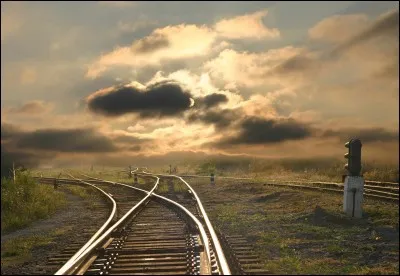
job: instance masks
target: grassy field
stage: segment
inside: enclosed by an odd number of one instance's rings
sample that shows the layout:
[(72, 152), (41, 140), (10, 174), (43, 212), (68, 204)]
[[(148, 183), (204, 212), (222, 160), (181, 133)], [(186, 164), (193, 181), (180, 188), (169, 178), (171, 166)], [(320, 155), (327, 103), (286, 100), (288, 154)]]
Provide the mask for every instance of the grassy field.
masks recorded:
[[(219, 176), (255, 177), (257, 181), (245, 181), (216, 179), (216, 185), (212, 188), (209, 179), (189, 179), (188, 181), (200, 196), (214, 226), (227, 235), (239, 234), (247, 238), (263, 261), (264, 268), (272, 274), (399, 274), (399, 210), (397, 204), (380, 202), (366, 198), (363, 206), (364, 214), (362, 219), (347, 218), (342, 212), (343, 200), (342, 195), (312, 191), (301, 191), (283, 187), (273, 187), (266, 185), (263, 179), (292, 180), (313, 180), (341, 182), (341, 176), (344, 172), (343, 162), (303, 161), (284, 161), (271, 163), (267, 161), (251, 160), (247, 163), (243, 161), (221, 161), (209, 160), (201, 163), (178, 166), (178, 174), (191, 173), (207, 175), (212, 172)], [(398, 168), (390, 166), (363, 163), (363, 175), (367, 180), (398, 181)], [(132, 183), (134, 179), (123, 173), (119, 174), (115, 171), (93, 171), (87, 170), (83, 173), (104, 179), (126, 183)], [(145, 189), (150, 189), (154, 182), (139, 179), (139, 185)], [(157, 192), (162, 193), (168, 191), (168, 181), (162, 181)], [(167, 166), (147, 169), (153, 172), (164, 173), (169, 170)], [(174, 190), (186, 189), (182, 185), (174, 181)]]
[(211, 187), (208, 180), (198, 180), (188, 181), (197, 192), (203, 203), (214, 225), (224, 233), (230, 235), (241, 234), (250, 241), (263, 261), (265, 269), (273, 274), (399, 274), (399, 237), (398, 222), (399, 214), (398, 205), (391, 203), (384, 203), (367, 199), (364, 204), (364, 217), (360, 219), (347, 218), (342, 211), (342, 196), (333, 194), (308, 191), (299, 191), (286, 188), (277, 188), (259, 183), (253, 183), (225, 181), (220, 180), (215, 187)]
[[(189, 163), (178, 165), (179, 173), (183, 174), (187, 173), (192, 174), (208, 175), (212, 172), (220, 176), (234, 176), (264, 178), (270, 178), (286, 180), (301, 180), (328, 181), (341, 182), (342, 175), (347, 173), (344, 168), (345, 160), (325, 159), (286, 159), (278, 160), (256, 159), (244, 159), (216, 160), (211, 159), (198, 163)], [(374, 162), (363, 162), (362, 167), (362, 173), (365, 179), (370, 180), (399, 182), (399, 168), (397, 163), (391, 165)], [(160, 171), (164, 171), (167, 167), (163, 168), (156, 168)]]
[(17, 174), (15, 183), (10, 179), (3, 178), (1, 181), (1, 232), (4, 233), (25, 227), (36, 220), (48, 217), (52, 214), (59, 208), (63, 207), (66, 203), (64, 193), (54, 190), (53, 186), (43, 185), (39, 185), (31, 176), (29, 172), (18, 172)]

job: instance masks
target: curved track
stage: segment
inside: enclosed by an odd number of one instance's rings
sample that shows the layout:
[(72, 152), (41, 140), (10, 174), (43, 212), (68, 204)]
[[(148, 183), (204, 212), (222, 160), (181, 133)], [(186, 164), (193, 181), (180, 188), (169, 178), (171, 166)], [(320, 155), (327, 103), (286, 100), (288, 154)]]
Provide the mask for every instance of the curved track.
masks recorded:
[[(154, 187), (148, 191), (128, 185), (84, 176), (89, 179), (77, 179), (70, 175), (73, 179), (58, 179), (59, 184), (75, 184), (79, 183), (96, 188), (113, 203), (113, 213), (106, 222), (87, 243), (76, 252), (56, 273), (56, 275), (75, 274), (161, 274), (165, 275), (172, 274), (230, 274), (222, 249), (218, 249), (219, 241), (213, 237), (214, 230), (209, 222), (205, 222), (206, 215), (198, 198), (193, 191), (192, 206), (197, 205), (196, 209), (203, 215), (194, 214), (182, 205), (172, 200), (153, 193), (158, 187), (160, 178), (148, 173), (140, 177), (150, 178), (154, 180)], [(52, 183), (55, 178), (41, 178), (42, 182)]]

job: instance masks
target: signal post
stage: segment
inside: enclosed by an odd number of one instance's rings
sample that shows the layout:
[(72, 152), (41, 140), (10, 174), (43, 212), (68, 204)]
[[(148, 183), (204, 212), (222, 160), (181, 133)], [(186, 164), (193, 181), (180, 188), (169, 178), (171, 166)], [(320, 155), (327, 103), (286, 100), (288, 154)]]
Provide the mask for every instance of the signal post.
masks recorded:
[(348, 170), (348, 174), (344, 176), (344, 192), (343, 209), (346, 214), (351, 217), (362, 218), (362, 208), (364, 188), (364, 180), (362, 175), (360, 175), (361, 169), (361, 150), (362, 144), (359, 139), (352, 139), (344, 145), (348, 149), (348, 153), (345, 154), (345, 158), (348, 158), (348, 163), (344, 166)]

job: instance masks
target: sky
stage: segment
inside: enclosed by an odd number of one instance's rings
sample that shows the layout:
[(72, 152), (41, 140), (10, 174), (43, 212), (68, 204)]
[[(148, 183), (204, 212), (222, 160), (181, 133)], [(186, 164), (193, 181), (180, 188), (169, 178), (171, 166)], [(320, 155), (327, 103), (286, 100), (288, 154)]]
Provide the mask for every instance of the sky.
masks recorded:
[(236, 2), (156, 1), (149, 2), (111, 1), (42, 2), (1, 1), (1, 134), (2, 160), (13, 160), (28, 166), (63, 166), (80, 163), (124, 166), (145, 160), (179, 159), (214, 156), (276, 158), (341, 158), (345, 152), (344, 142), (359, 137), (363, 144), (363, 159), (396, 164), (399, 157), (399, 12), (397, 1), (337, 1), (333, 2), (249, 1)]

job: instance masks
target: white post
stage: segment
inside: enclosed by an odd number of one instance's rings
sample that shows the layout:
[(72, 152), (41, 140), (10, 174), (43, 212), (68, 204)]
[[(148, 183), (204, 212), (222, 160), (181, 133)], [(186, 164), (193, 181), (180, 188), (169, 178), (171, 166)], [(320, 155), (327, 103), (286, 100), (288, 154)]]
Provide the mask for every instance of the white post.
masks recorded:
[(362, 206), (363, 200), (364, 184), (364, 180), (362, 176), (346, 176), (344, 186), (344, 194), (343, 209), (346, 214), (351, 217), (362, 218)]

